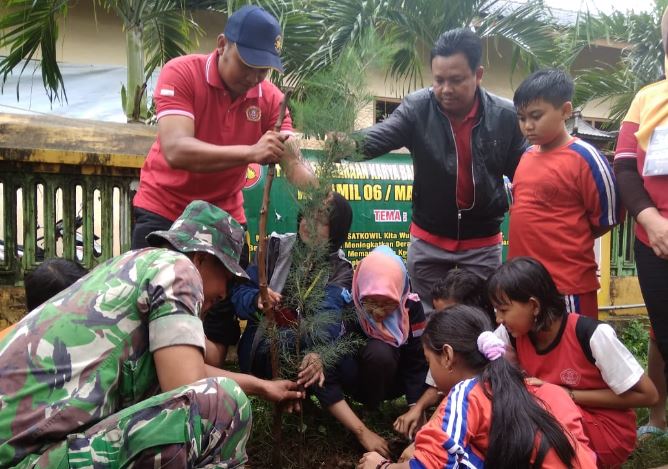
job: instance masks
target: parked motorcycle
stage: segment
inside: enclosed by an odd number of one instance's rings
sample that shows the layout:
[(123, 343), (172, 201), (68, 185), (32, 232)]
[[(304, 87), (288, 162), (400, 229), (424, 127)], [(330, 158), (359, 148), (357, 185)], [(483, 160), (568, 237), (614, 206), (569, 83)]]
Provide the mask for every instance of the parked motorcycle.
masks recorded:
[[(83, 225), (83, 219), (80, 215), (75, 218), (75, 244), (76, 256), (78, 260), (83, 260), (84, 248), (84, 242), (83, 235), (80, 229)], [(36, 260), (42, 262), (45, 258), (45, 252), (43, 246), (40, 246), (40, 242), (43, 244), (44, 237), (38, 237), (36, 241), (36, 249), (35, 256)], [(102, 250), (99, 236), (94, 235), (93, 242), (93, 256), (98, 257), (102, 255)], [(56, 241), (64, 237), (64, 233), (63, 220), (61, 219), (54, 224)], [(4, 240), (0, 240), (0, 261), (5, 260), (5, 244)], [(23, 257), (24, 251), (24, 246), (19, 244), (17, 247), (17, 258)]]

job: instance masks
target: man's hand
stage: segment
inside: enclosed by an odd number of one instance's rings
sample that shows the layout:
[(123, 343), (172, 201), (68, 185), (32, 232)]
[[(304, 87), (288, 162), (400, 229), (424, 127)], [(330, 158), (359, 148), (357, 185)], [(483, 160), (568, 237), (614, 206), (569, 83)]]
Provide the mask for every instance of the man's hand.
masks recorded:
[(304, 397), (304, 393), (299, 390), (299, 386), (297, 383), (287, 380), (274, 380), (276, 381), (263, 380), (263, 388), (260, 394), (259, 394), (263, 399), (274, 402), (282, 402), (288, 400), (296, 400)]
[(307, 353), (304, 357), (300, 366), (298, 376), (297, 383), (305, 388), (309, 387), (313, 384), (318, 383), (319, 388), (323, 386), (325, 379), (324, 370), (320, 356), (316, 353)]
[(668, 219), (661, 215), (656, 208), (651, 207), (640, 212), (637, 217), (637, 221), (641, 224), (646, 231), (648, 235), (650, 246), (658, 257), (668, 260)]
[(384, 461), (387, 459), (377, 452), (366, 452), (363, 456), (359, 461), (356, 467), (358, 469), (375, 469)]
[(301, 155), (300, 146), (297, 138), (294, 137), (287, 134), (280, 134), (285, 136), (286, 138), (284, 141), (284, 151), (281, 158), (281, 164), (286, 166), (286, 172), (290, 165), (300, 163), (302, 159)]
[[(268, 287), (269, 305), (269, 309), (274, 308), (280, 303), (282, 299), (282, 295), (276, 292), (269, 288)], [(264, 309), (261, 296), (259, 293), (257, 299), (257, 304), (258, 310), (263, 311)]]
[(251, 162), (262, 164), (279, 163), (285, 150), (285, 140), (290, 136), (273, 131), (267, 131), (256, 144), (250, 147), (251, 156), (250, 157)]
[(422, 422), (423, 418), (423, 413), (417, 405), (410, 407), (408, 411), (397, 418), (393, 425), (394, 430), (410, 440), (412, 441), (415, 431)]
[(385, 457), (389, 457), (390, 454), (388, 442), (382, 437), (368, 428), (364, 428), (360, 434), (358, 435), (358, 439), (360, 443), (367, 451), (379, 453)]

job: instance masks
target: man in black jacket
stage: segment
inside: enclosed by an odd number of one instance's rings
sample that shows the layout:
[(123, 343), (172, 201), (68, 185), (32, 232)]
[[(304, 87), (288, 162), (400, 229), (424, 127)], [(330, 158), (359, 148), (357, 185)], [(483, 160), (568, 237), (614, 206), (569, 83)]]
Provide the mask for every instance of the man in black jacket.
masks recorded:
[(500, 225), (508, 206), (503, 176), (511, 178), (527, 145), (519, 129), (516, 112), (511, 101), (495, 96), (480, 87), (483, 71), (481, 64), (482, 46), (479, 36), (467, 29), (456, 29), (442, 33), (431, 52), (432, 86), (410, 94), (386, 120), (362, 131), (364, 139), (360, 150), (371, 158), (405, 146), (412, 154), (414, 170), (413, 205), (410, 245), (407, 262), (413, 288), (421, 297), (426, 312), (433, 311), (430, 292), (433, 284), (453, 268), (469, 269), (484, 279), (501, 264), (501, 240)]

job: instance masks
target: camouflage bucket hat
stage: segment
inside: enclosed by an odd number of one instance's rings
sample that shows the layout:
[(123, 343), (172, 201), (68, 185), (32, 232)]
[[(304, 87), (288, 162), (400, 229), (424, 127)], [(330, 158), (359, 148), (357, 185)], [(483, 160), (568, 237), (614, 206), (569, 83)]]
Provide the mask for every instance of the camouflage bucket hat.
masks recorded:
[(237, 277), (245, 279), (250, 278), (239, 264), (239, 259), (243, 248), (244, 231), (240, 224), (230, 215), (223, 210), (205, 201), (194, 201), (189, 204), (181, 215), (167, 231), (155, 231), (145, 237), (149, 245), (154, 246), (158, 245), (164, 240), (168, 242), (178, 251), (183, 253), (194, 252), (205, 252), (216, 256), (229, 271)]

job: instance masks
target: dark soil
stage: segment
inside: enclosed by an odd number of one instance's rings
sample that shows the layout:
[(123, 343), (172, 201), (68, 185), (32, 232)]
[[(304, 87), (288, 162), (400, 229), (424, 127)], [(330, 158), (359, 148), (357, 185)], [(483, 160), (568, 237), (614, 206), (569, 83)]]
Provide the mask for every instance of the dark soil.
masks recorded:
[[(321, 408), (315, 401), (307, 401), (303, 413), (303, 433), (299, 433), (300, 419), (298, 415), (283, 415), (282, 462), (282, 469), (325, 468), (353, 469), (365, 451), (353, 436), (326, 411)], [(253, 432), (248, 445), (249, 462), (246, 467), (252, 469), (277, 469), (272, 461), (272, 452), (273, 444), (271, 431), (273, 415), (273, 406), (253, 398)], [(365, 412), (361, 405), (352, 405), (356, 413), (375, 431), (388, 440), (394, 458), (398, 458), (401, 453), (409, 443), (392, 431), (392, 424), (407, 408), (404, 400), (385, 402), (377, 412)]]

